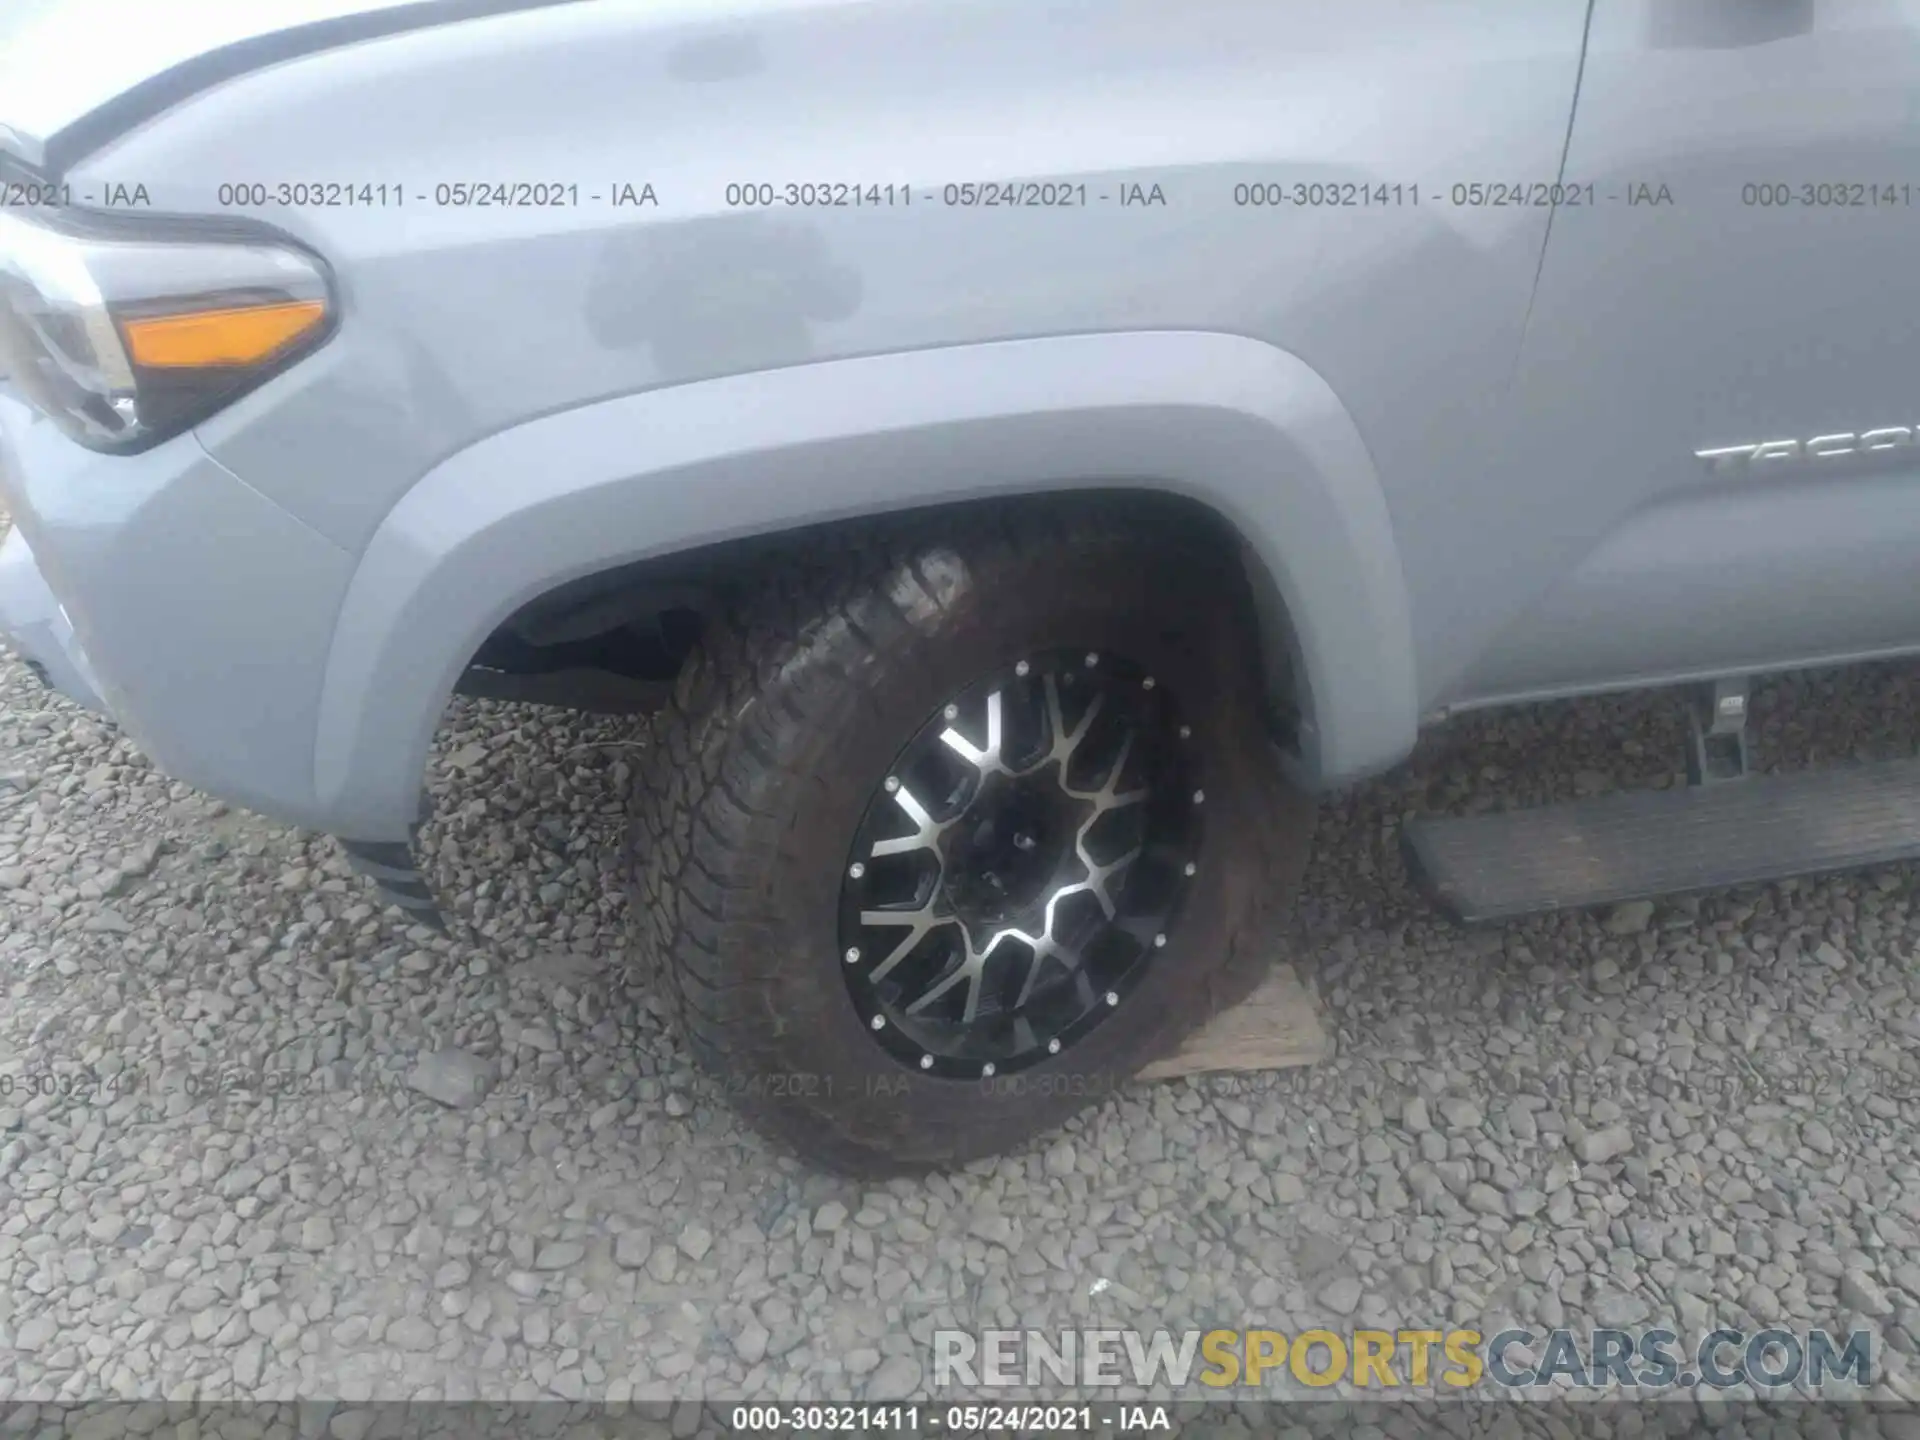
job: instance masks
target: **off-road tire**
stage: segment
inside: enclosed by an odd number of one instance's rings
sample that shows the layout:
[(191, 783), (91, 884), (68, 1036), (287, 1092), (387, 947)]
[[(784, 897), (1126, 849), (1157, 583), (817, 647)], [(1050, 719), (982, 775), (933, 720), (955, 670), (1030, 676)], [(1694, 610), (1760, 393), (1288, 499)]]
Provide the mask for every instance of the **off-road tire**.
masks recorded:
[[(755, 1127), (824, 1167), (868, 1176), (950, 1166), (1014, 1147), (1110, 1093), (1260, 981), (1282, 941), (1276, 923), (1299, 883), (1314, 825), (1313, 803), (1281, 775), (1264, 716), (1251, 605), (1232, 553), (1211, 532), (1121, 500), (1108, 509), (918, 530), (896, 526), (837, 536), (782, 559), (709, 620), (678, 681), (632, 789), (631, 870), (638, 955), (673, 995), (690, 1049)], [(1183, 695), (1206, 782), (1206, 855), (1170, 940), (1124, 1003), (1066, 1051), (1016, 1075), (978, 1082), (919, 1074), (882, 1049), (860, 1020), (841, 972), (837, 915), (851, 836), (899, 748), (953, 693), (983, 674), (1055, 645), (1129, 652)]]

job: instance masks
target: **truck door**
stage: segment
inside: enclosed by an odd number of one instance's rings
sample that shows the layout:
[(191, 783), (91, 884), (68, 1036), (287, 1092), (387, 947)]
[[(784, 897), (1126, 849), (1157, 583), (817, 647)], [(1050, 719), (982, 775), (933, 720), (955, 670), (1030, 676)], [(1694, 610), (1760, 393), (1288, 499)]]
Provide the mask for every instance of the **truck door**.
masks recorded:
[(1512, 387), (1511, 504), (1489, 520), (1489, 548), (1524, 558), (1506, 629), (1457, 671), (1453, 700), (1481, 700), (1859, 657), (1920, 646), (1920, 160), (1920, 4), (1912, 0), (1595, 0), (1557, 206)]

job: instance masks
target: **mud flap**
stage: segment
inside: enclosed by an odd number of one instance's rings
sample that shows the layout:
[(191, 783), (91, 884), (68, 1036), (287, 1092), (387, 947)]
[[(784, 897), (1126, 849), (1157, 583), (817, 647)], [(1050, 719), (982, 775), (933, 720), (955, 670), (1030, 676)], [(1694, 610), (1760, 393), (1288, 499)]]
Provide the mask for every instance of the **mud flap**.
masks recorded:
[(411, 841), (366, 842), (341, 839), (340, 843), (354, 869), (374, 882), (384, 900), (401, 910), (412, 920), (443, 934), (447, 933), (448, 928), (427, 882), (419, 867)]

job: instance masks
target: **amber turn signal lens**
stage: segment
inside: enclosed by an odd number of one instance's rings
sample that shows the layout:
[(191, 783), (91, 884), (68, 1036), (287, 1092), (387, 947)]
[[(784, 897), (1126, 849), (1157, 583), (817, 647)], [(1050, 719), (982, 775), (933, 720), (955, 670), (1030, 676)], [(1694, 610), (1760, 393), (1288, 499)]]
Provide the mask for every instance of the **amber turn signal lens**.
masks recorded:
[(246, 366), (264, 361), (322, 324), (327, 314), (324, 301), (309, 300), (122, 321), (129, 359), (137, 366), (149, 368), (204, 368)]

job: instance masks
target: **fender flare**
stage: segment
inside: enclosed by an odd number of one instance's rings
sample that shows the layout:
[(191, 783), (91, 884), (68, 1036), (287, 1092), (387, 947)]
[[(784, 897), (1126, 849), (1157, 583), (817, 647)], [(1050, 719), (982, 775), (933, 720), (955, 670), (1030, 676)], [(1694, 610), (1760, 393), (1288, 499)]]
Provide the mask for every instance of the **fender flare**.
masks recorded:
[(548, 414), (486, 437), (437, 464), (390, 511), (365, 548), (341, 606), (325, 671), (315, 743), (315, 789), (338, 834), (374, 841), (403, 837), (417, 820), (429, 744), (457, 678), (483, 639), (520, 606), (572, 578), (725, 540), (927, 505), (1081, 488), (1135, 486), (1182, 495), (1211, 507), (1241, 535), (1256, 576), (1285, 607), (1302, 720), (1296, 771), (1312, 787), (1362, 778), (1405, 758), (1418, 732), (1417, 684), (1406, 589), (1388, 508), (1363, 438), (1330, 387), (1299, 358), (1257, 340), (1215, 332), (1107, 333), (997, 342), (824, 361), (661, 388)]

